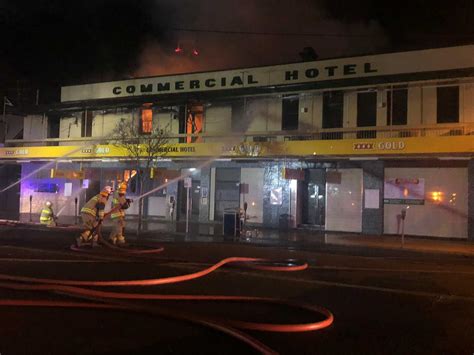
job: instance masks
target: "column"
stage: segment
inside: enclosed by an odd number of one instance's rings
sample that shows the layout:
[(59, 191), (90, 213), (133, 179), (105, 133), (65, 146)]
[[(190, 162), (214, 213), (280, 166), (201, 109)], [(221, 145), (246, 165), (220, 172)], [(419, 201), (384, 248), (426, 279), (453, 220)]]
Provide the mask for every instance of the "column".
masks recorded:
[[(384, 220), (384, 206), (383, 202), (384, 186), (384, 161), (363, 161), (361, 165), (363, 170), (363, 190), (362, 223), (362, 234), (382, 235), (384, 230), (383, 222)], [(373, 199), (369, 200), (370, 194), (374, 193), (374, 190), (378, 190), (378, 208), (374, 208), (377, 206), (369, 206)]]

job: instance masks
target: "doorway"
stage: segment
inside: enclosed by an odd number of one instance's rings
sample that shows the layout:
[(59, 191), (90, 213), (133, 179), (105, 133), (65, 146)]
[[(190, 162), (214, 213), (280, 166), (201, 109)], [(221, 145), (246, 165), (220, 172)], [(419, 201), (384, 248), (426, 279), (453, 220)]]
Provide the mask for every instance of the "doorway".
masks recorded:
[(324, 228), (325, 222), (325, 205), (326, 193), (325, 189), (326, 181), (326, 174), (325, 169), (306, 169), (305, 180), (302, 184), (303, 201), (302, 208), (302, 223), (305, 225), (316, 226)]

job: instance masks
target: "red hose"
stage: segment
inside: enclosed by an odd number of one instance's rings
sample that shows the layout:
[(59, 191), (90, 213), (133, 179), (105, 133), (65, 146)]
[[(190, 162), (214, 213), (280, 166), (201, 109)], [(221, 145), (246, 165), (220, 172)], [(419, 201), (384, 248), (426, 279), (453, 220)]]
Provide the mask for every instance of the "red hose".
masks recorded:
[[(177, 276), (162, 278), (138, 280), (114, 281), (78, 281), (36, 278), (15, 276), (0, 274), (0, 280), (6, 280), (51, 284), (79, 286), (149, 286), (182, 282), (202, 277), (229, 263), (259, 261), (265, 260), (258, 258), (236, 257), (231, 257), (222, 260), (208, 268), (194, 273)], [(300, 266), (293, 267), (276, 267), (274, 268), (285, 269), (286, 271), (293, 270), (300, 270)], [(308, 265), (305, 263), (303, 268), (307, 268)]]
[(168, 317), (187, 321), (202, 325), (226, 334), (239, 340), (250, 346), (263, 354), (272, 355), (278, 354), (275, 351), (259, 341), (248, 335), (230, 327), (200, 318), (193, 317), (188, 315), (184, 316), (160, 310), (159, 312), (147, 308), (131, 305), (82, 302), (42, 300), (22, 300), (0, 299), (0, 306), (52, 307), (79, 308), (108, 309), (117, 309), (129, 311), (138, 311), (146, 313), (157, 314)]
[[(272, 353), (272, 350), (254, 339), (229, 327), (236, 327), (242, 329), (277, 332), (301, 332), (312, 331), (325, 328), (331, 325), (334, 320), (332, 313), (325, 308), (270, 298), (241, 296), (206, 295), (170, 295), (135, 293), (113, 292), (89, 289), (76, 286), (149, 286), (182, 282), (192, 280), (206, 275), (229, 263), (239, 263), (256, 269), (278, 271), (292, 271), (303, 270), (308, 267), (307, 263), (287, 265), (269, 265), (271, 261), (259, 258), (237, 257), (231, 257), (222, 260), (206, 269), (193, 273), (177, 276), (162, 278), (139, 280), (105, 281), (78, 281), (38, 278), (0, 274), (0, 280), (14, 281), (0, 283), (0, 287), (18, 290), (43, 291), (59, 292), (70, 296), (97, 300), (101, 302), (108, 302), (102, 308), (115, 308), (109, 304), (113, 302), (114, 306), (118, 300), (170, 300), (193, 301), (220, 301), (243, 302), (262, 302), (300, 308), (315, 313), (319, 313), (325, 316), (324, 320), (310, 323), (290, 324), (259, 323), (236, 320), (208, 320), (188, 314), (180, 315), (162, 309), (156, 312), (169, 317), (189, 320), (195, 323), (203, 324), (222, 331), (240, 339), (263, 353)], [(18, 302), (0, 299), (0, 306), (21, 306), (88, 307), (100, 308), (102, 304), (90, 303), (80, 303), (56, 301), (35, 301), (23, 300)], [(126, 304), (116, 308), (137, 310), (141, 306)], [(34, 285), (24, 283), (36, 283)]]

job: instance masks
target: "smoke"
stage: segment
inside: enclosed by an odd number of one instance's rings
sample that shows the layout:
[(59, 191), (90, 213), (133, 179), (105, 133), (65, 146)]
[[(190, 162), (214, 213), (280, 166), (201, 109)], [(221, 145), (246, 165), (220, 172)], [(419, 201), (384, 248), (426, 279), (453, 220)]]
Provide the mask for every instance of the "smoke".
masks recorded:
[[(233, 68), (276, 64), (301, 61), (299, 54), (304, 47), (313, 47), (320, 58), (347, 56), (369, 53), (385, 48), (388, 42), (383, 30), (376, 21), (344, 23), (330, 17), (318, 1), (301, 0), (296, 3), (284, 1), (222, 0), (218, 2), (211, 0), (196, 1), (192, 0), (159, 1), (169, 15), (165, 25), (169, 28), (165, 41), (151, 38), (145, 41), (138, 59), (138, 65), (133, 76), (146, 76)], [(223, 32), (177, 31), (171, 29), (219, 30)], [(331, 34), (331, 36), (317, 35), (295, 36), (300, 33), (311, 34)], [(176, 54), (174, 50), (178, 45), (182, 52)], [(195, 49), (200, 53), (197, 57), (191, 53)], [(259, 35), (248, 34), (248, 32), (267, 33)], [(270, 33), (285, 33), (288, 35), (270, 35)], [(226, 31), (247, 33), (226, 33)]]

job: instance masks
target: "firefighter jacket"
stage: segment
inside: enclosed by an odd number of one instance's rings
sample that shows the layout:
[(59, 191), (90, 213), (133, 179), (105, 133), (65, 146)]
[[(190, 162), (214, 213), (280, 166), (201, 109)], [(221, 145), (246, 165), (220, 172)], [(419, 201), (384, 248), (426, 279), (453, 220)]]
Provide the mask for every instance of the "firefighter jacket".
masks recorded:
[(112, 202), (112, 210), (116, 210), (110, 215), (112, 219), (120, 218), (124, 218), (125, 216), (125, 212), (124, 210), (128, 208), (130, 204), (130, 200), (126, 199), (125, 195), (121, 196), (117, 193), (115, 193)]
[(54, 214), (52, 208), (50, 207), (44, 207), (41, 212), (40, 221), (41, 224), (48, 224), (52, 222), (54, 218)]
[(108, 199), (100, 194), (98, 194), (93, 197), (85, 204), (81, 210), (81, 213), (84, 213), (89, 214), (99, 219), (103, 219), (104, 217), (104, 213), (105, 205)]

